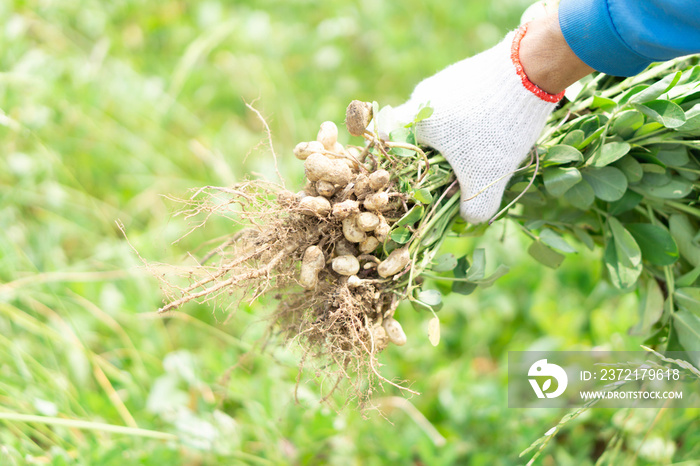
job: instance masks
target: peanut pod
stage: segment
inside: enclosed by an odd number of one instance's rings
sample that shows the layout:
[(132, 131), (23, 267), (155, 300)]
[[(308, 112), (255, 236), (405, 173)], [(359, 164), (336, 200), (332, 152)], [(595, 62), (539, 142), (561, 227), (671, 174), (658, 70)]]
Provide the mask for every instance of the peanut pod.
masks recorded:
[(356, 223), (356, 217), (352, 216), (347, 218), (342, 221), (343, 233), (346, 239), (351, 242), (356, 243), (360, 243), (366, 239), (366, 233), (359, 228)]
[(317, 286), (318, 280), (318, 272), (323, 269), (325, 265), (325, 258), (321, 249), (317, 246), (309, 246), (306, 250), (303, 256), (301, 266), (301, 270), (299, 282), (302, 287), (308, 290), (312, 290)]
[(410, 261), (410, 256), (408, 248), (405, 247), (392, 251), (390, 255), (378, 265), (377, 270), (378, 273), (381, 277), (386, 278), (394, 275), (403, 269)]
[(334, 146), (337, 141), (338, 133), (338, 129), (334, 122), (326, 121), (321, 124), (317, 137), (317, 141), (322, 143), (325, 149), (331, 151), (334, 149)]
[(361, 212), (357, 217), (357, 226), (362, 230), (366, 232), (373, 231), (380, 223), (380, 219), (376, 214), (369, 212)]
[(369, 183), (372, 190), (377, 191), (381, 190), (389, 184), (390, 179), (390, 175), (388, 171), (383, 169), (379, 169), (369, 175)]
[(335, 204), (334, 203), (332, 210), (332, 216), (337, 219), (342, 220), (351, 216), (353, 216), (359, 213), (359, 202), (349, 199)]
[(306, 178), (310, 181), (316, 181), (323, 180), (337, 185), (344, 186), (348, 184), (352, 178), (352, 170), (347, 165), (345, 161), (341, 159), (330, 159), (319, 153), (314, 153), (307, 157), (305, 161), (305, 170)]
[(301, 160), (306, 160), (312, 153), (323, 152), (324, 148), (323, 144), (317, 141), (312, 141), (308, 142), (299, 142), (294, 149), (294, 153), (295, 157)]
[(344, 256), (339, 256), (333, 259), (331, 265), (333, 270), (337, 273), (341, 275), (348, 276), (353, 276), (359, 271), (360, 267), (358, 259), (354, 256), (350, 255), (342, 255)]
[(387, 193), (382, 191), (371, 195), (366, 198), (363, 203), (364, 207), (368, 210), (381, 212), (387, 209), (389, 202), (389, 198)]
[(334, 185), (330, 182), (321, 180), (317, 182), (315, 186), (316, 190), (320, 195), (328, 198), (332, 196), (336, 190)]
[(386, 332), (388, 337), (390, 341), (398, 346), (403, 346), (407, 341), (406, 335), (398, 321), (391, 317), (384, 320), (383, 323), (383, 327)]
[(300, 209), (303, 214), (308, 215), (325, 216), (329, 214), (331, 210), (330, 202), (326, 198), (322, 197), (307, 196), (302, 198), (299, 204)]
[(376, 237), (372, 236), (368, 236), (365, 240), (361, 242), (359, 248), (360, 252), (364, 254), (368, 254), (376, 250), (380, 243)]

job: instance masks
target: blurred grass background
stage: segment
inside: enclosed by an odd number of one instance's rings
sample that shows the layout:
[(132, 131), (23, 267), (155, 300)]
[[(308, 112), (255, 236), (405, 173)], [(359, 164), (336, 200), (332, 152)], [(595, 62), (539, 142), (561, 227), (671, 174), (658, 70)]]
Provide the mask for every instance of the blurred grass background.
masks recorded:
[[(598, 253), (582, 252), (555, 272), (542, 268), (524, 252), (528, 242), (506, 223), (500, 221), (483, 238), (451, 241), (447, 247), (458, 254), (486, 246), (490, 264), (507, 263), (512, 271), (491, 288), (467, 297), (451, 296), (441, 314), (443, 337), (437, 349), (427, 343), (427, 317), (403, 306), (398, 313), (410, 340), (406, 347), (391, 347), (380, 356), (386, 376), (408, 380), (422, 395), (403, 402), (392, 389), (377, 393), (376, 400), (389, 422), (373, 410), (363, 415), (344, 403), (342, 389), (329, 404), (319, 404), (324, 383), (306, 370), (294, 401), (299, 351), (282, 346), (249, 352), (265, 329), (264, 317), (274, 302), (241, 307), (231, 319), (207, 306), (192, 305), (163, 319), (153, 313), (162, 304), (158, 285), (126, 243), (114, 220), (122, 220), (132, 243), (148, 261), (178, 263), (205, 241), (231, 232), (224, 220), (171, 245), (188, 227), (166, 196), (185, 197), (189, 188), (205, 185), (229, 185), (253, 173), (273, 179), (274, 170), (261, 123), (244, 105), (252, 101), (269, 122), (281, 169), (289, 186), (301, 186), (304, 168), (290, 153), (297, 142), (314, 138), (320, 121), (343, 121), (345, 107), (351, 99), (376, 100), (383, 105), (401, 103), (420, 79), (496, 43), (518, 21), (529, 0), (475, 1), (282, 1), (9, 0), (0, 3), (0, 417), (0, 464), (415, 464), (523, 464), (518, 454), (560, 421), (567, 411), (507, 409), (506, 362), (507, 350), (604, 348), (637, 351), (642, 340), (627, 333), (637, 320), (636, 296), (621, 296), (605, 283)], [(697, 463), (700, 453), (698, 410), (590, 410), (564, 426), (538, 461), (550, 465)]]

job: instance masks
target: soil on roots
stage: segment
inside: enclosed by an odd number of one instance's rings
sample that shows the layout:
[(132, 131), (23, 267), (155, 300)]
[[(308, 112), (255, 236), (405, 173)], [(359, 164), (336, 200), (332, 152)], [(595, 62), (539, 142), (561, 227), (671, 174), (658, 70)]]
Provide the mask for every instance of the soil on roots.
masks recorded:
[[(398, 303), (392, 280), (378, 276), (376, 270), (378, 260), (370, 254), (357, 254), (361, 267), (355, 277), (357, 282), (349, 283), (348, 277), (335, 272), (330, 263), (348, 243), (344, 237), (342, 220), (331, 215), (314, 215), (300, 208), (300, 198), (310, 193), (295, 194), (275, 184), (262, 181), (249, 181), (230, 188), (208, 187), (197, 190), (189, 200), (178, 200), (186, 205), (181, 214), (195, 223), (191, 231), (204, 227), (211, 216), (223, 216), (239, 226), (238, 231), (181, 273), (189, 282), (184, 286), (160, 276), (167, 303), (158, 311), (163, 312), (173, 311), (190, 301), (211, 302), (217, 306), (232, 307), (242, 299), (253, 300), (262, 295), (274, 296), (279, 304), (270, 317), (270, 328), (301, 347), (304, 352), (300, 366), (311, 365), (315, 367), (317, 376), (333, 380), (332, 387), (324, 396), (324, 401), (334, 391), (348, 382), (347, 400), (356, 399), (363, 407), (378, 384), (387, 383), (412, 393), (410, 389), (384, 378), (378, 370), (377, 354), (390, 343), (382, 322), (392, 317)], [(299, 284), (299, 263), (310, 246), (317, 246), (323, 253), (325, 265), (318, 271), (318, 282), (313, 289), (303, 289)], [(331, 202), (337, 203), (354, 196), (350, 190), (342, 190), (331, 198)], [(396, 203), (395, 212), (399, 213), (400, 205)]]

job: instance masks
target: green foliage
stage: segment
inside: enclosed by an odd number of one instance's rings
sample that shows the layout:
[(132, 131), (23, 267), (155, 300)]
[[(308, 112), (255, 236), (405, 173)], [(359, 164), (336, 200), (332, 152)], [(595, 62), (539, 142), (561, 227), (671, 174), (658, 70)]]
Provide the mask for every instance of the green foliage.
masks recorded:
[[(572, 234), (591, 247), (597, 243), (604, 249), (603, 258), (610, 282), (620, 290), (639, 289), (639, 323), (631, 330), (638, 335), (645, 335), (653, 348), (688, 351), (688, 362), (680, 361), (697, 372), (699, 361), (689, 354), (700, 349), (700, 288), (698, 266), (698, 239), (700, 235), (700, 182), (700, 141), (695, 120), (700, 104), (700, 72), (695, 59), (679, 60), (649, 69), (637, 77), (620, 81), (601, 75), (591, 78), (577, 98), (554, 113), (551, 122), (552, 128), (541, 141), (544, 169), (539, 173), (516, 177), (512, 183), (514, 195), (520, 192), (523, 178), (537, 176), (533, 187), (544, 185), (548, 197), (530, 206), (525, 196), (517, 219), (534, 240), (527, 252), (545, 265), (555, 268), (564, 263), (567, 243), (559, 244), (561, 235), (552, 237), (553, 228), (561, 234)], [(578, 410), (522, 453), (535, 451), (536, 458), (560, 426), (579, 415)], [(609, 462), (619, 454), (619, 448), (610, 448), (603, 457)], [(558, 118), (574, 115), (562, 126)]]
[[(700, 108), (700, 71), (695, 59), (681, 59), (653, 67), (636, 77), (621, 80), (599, 75), (590, 78), (577, 98), (565, 105), (552, 116), (551, 128), (539, 142), (543, 169), (538, 173), (519, 174), (511, 182), (512, 196), (520, 195), (524, 181), (536, 175), (534, 185), (522, 199), (516, 218), (533, 241), (528, 251), (538, 261), (552, 268), (560, 267), (566, 255), (577, 251), (562, 238), (569, 233), (590, 247), (601, 245), (610, 283), (622, 290), (634, 289), (640, 283), (664, 282), (663, 303), (659, 303), (656, 287), (647, 289), (640, 314), (644, 323), (640, 327), (654, 332), (653, 339), (660, 348), (677, 344), (688, 349), (697, 347), (693, 338), (700, 330), (696, 321), (685, 314), (688, 307), (694, 308), (697, 303), (686, 296), (694, 296), (698, 274), (694, 272), (700, 261), (698, 245), (700, 174), (700, 142), (695, 119)], [(678, 300), (675, 285), (680, 279), (686, 287)], [(568, 118), (564, 125), (559, 121), (563, 116)]]

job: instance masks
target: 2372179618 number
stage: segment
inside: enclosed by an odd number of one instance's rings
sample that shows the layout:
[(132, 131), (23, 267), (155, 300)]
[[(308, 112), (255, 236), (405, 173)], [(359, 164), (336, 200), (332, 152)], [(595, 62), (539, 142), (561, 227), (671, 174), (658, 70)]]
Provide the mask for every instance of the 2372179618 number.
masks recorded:
[(616, 381), (647, 380), (680, 380), (680, 371), (677, 369), (602, 369), (600, 380), (609, 381)]

